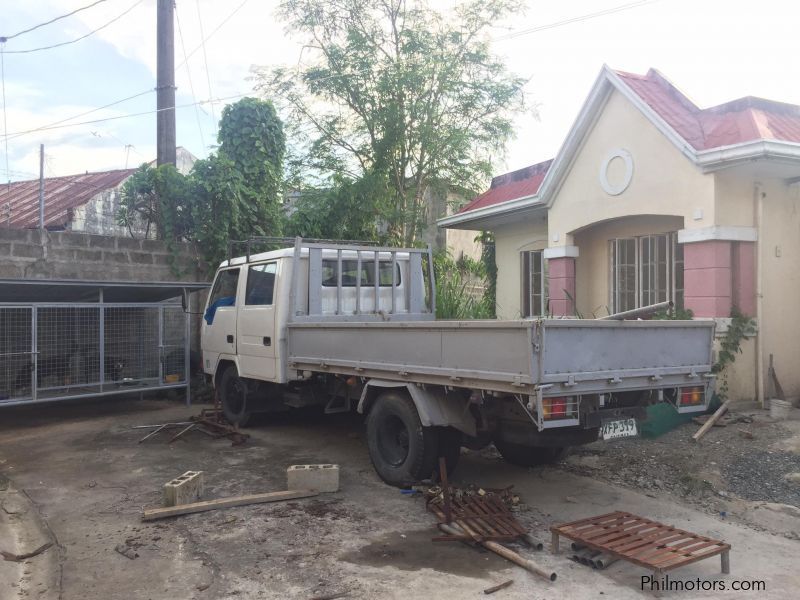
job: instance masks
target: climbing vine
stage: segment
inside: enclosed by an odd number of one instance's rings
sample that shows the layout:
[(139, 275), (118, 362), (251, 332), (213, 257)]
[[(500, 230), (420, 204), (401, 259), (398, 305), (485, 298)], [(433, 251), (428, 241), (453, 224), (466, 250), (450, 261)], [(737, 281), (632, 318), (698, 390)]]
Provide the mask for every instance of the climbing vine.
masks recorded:
[(741, 344), (743, 339), (754, 334), (756, 330), (755, 320), (741, 313), (738, 309), (734, 308), (731, 314), (731, 321), (725, 336), (721, 339), (717, 360), (712, 367), (712, 373), (718, 374), (718, 385), (716, 394), (723, 401), (727, 399), (728, 389), (728, 372), (726, 368), (735, 362), (737, 355), (743, 353)]

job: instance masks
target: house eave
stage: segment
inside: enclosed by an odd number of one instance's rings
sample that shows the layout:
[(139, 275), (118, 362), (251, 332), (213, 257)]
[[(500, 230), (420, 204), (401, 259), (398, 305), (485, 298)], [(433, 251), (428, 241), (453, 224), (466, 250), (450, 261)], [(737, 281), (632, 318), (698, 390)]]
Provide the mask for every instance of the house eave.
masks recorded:
[(462, 213), (455, 214), (438, 220), (437, 225), (444, 228), (475, 230), (485, 230), (489, 221), (494, 222), (499, 217), (527, 209), (545, 208), (538, 194), (523, 197), (486, 207)]

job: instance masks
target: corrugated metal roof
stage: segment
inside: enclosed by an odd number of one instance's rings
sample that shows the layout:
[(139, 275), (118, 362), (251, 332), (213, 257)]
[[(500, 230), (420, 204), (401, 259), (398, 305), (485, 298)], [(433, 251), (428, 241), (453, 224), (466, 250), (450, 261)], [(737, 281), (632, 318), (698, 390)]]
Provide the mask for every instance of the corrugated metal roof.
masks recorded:
[(800, 106), (754, 97), (745, 97), (701, 110), (656, 70), (650, 69), (646, 75), (641, 75), (615, 71), (623, 81), (696, 150), (706, 150), (755, 140), (772, 140), (792, 142), (800, 142)]
[[(121, 169), (101, 172), (59, 177), (46, 178), (44, 182), (45, 200), (45, 226), (53, 228), (63, 227), (69, 222), (70, 211), (85, 204), (98, 193), (115, 188), (136, 171), (136, 169)], [(39, 180), (15, 182), (7, 185), (0, 185), (0, 219), (12, 227), (21, 228), (37, 227), (39, 222)], [(10, 207), (10, 220), (7, 219)]]
[(522, 169), (497, 176), (493, 178), (489, 190), (478, 196), (458, 211), (458, 213), (463, 213), (503, 202), (534, 195), (536, 194), (552, 162), (553, 159), (529, 166)]

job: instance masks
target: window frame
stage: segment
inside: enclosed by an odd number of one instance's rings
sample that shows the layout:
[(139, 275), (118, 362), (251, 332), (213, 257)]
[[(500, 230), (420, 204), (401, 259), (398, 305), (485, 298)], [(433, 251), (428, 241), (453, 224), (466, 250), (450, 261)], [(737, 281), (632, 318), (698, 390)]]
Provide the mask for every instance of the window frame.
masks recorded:
[[(266, 262), (248, 265), (247, 276), (245, 287), (244, 306), (247, 307), (265, 307), (274, 305), (275, 287), (277, 279), (278, 261), (270, 261)], [(253, 303), (249, 302), (249, 296), (251, 289), (250, 285), (251, 281), (251, 272), (255, 269), (262, 267), (264, 268), (264, 274), (269, 266), (274, 266), (273, 279), (273, 283), (269, 303)]]
[(236, 271), (236, 282), (234, 290), (234, 304), (231, 306), (235, 306), (238, 299), (238, 295), (241, 273), (241, 268), (238, 266), (219, 270), (214, 281), (209, 297), (208, 305), (211, 306), (222, 297), (229, 297), (225, 296), (216, 297), (215, 295), (218, 290), (218, 286), (223, 276), (227, 276), (226, 274), (233, 271)]
[[(677, 232), (666, 232), (619, 238), (609, 239), (609, 302), (612, 314), (670, 300), (678, 307), (683, 308), (684, 287), (678, 288), (678, 270), (683, 276), (683, 249), (677, 240)], [(627, 287), (623, 290), (621, 286), (623, 269), (629, 269), (634, 268), (633, 288)], [(618, 262), (623, 244), (628, 247), (624, 250), (627, 254), (632, 245), (634, 253), (633, 261), (626, 254), (625, 263)], [(623, 306), (622, 297), (633, 293), (633, 306)], [(667, 256), (662, 260), (662, 253)]]
[[(544, 250), (527, 250), (520, 253), (521, 275), (522, 282), (521, 291), (522, 299), (521, 310), (523, 318), (546, 316), (549, 299), (549, 293), (547, 261), (544, 257)], [(539, 277), (539, 292), (537, 293), (534, 284), (534, 277)], [(533, 267), (535, 262), (539, 262), (539, 273)], [(539, 312), (535, 311), (537, 302), (539, 303)]]
[[(362, 270), (374, 278), (374, 259), (362, 259), (361, 264)], [(331, 266), (325, 263), (332, 263), (333, 273), (332, 277), (334, 281), (337, 279), (337, 273), (338, 263), (337, 259), (322, 259), (322, 269)], [(401, 287), (402, 271), (400, 265), (400, 261), (395, 261), (395, 272), (394, 287)], [(391, 271), (392, 260), (378, 260), (378, 272), (379, 280), (383, 272), (383, 268), (386, 267)], [(337, 283), (326, 283), (332, 279), (322, 277), (322, 287), (327, 288), (338, 288)], [(362, 278), (360, 284), (364, 288), (374, 287), (374, 281), (370, 281), (366, 279)], [(342, 258), (343, 272), (345, 263), (351, 262), (357, 265), (358, 259), (354, 258)], [(352, 284), (343, 282), (341, 288), (357, 288), (355, 280)], [(392, 283), (379, 283), (379, 288), (392, 288)]]

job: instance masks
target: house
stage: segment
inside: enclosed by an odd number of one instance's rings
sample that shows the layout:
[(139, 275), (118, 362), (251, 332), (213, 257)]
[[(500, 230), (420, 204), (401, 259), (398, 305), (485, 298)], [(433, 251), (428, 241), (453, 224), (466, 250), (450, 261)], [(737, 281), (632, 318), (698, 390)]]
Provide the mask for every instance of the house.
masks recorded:
[(490, 188), (456, 213), (438, 221), (441, 227), (495, 232), (498, 271), (497, 312), (502, 319), (548, 314), (598, 316), (668, 300), (693, 312), (694, 317), (717, 319), (718, 336), (724, 336), (735, 310), (755, 319), (758, 333), (742, 341), (742, 351), (726, 375), (729, 398), (762, 400), (767, 392), (767, 367), (771, 355), (786, 396), (800, 396), (800, 369), (796, 368), (800, 323), (800, 314), (795, 305), (800, 295), (800, 107), (750, 96), (702, 110), (655, 69), (642, 76), (603, 68), (555, 159), (495, 177)]
[[(113, 170), (58, 177), (44, 178), (44, 225), (47, 230), (64, 230), (96, 234), (144, 237), (145, 231), (144, 226), (131, 232), (117, 224), (116, 215), (120, 206), (122, 185), (138, 169), (118, 169)], [(39, 179), (15, 182), (0, 186), (0, 227), (23, 228), (39, 228)], [(191, 153), (182, 147), (177, 147), (177, 165), (180, 172), (185, 174), (190, 171), (196, 159)]]

